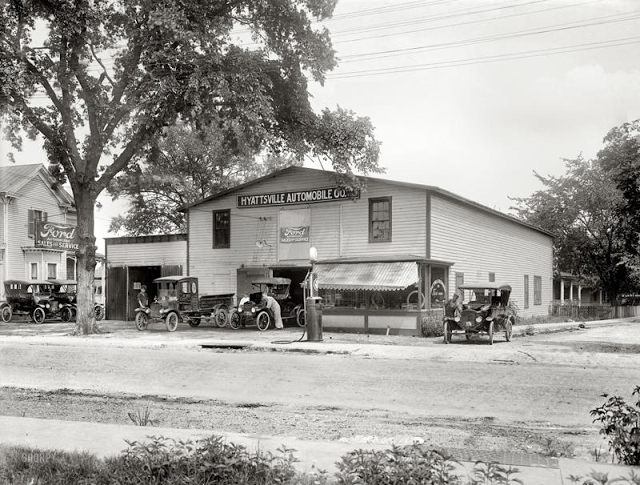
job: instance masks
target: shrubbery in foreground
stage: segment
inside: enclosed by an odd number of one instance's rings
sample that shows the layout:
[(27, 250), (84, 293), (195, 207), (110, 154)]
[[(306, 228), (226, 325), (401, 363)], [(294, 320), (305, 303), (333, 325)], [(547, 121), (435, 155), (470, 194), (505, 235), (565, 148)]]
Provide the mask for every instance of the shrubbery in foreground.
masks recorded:
[[(381, 451), (357, 449), (344, 455), (337, 464), (338, 471), (332, 476), (322, 469), (314, 473), (300, 473), (293, 467), (297, 460), (292, 449), (280, 448), (277, 457), (269, 452), (250, 453), (244, 447), (227, 443), (222, 438), (213, 436), (195, 443), (178, 441), (161, 437), (151, 437), (149, 443), (129, 442), (129, 449), (114, 458), (102, 460), (85, 453), (50, 452), (21, 447), (11, 447), (0, 456), (0, 482), (4, 485), (165, 485), (209, 484), (232, 485), (274, 484), (287, 485), (325, 485), (331, 483), (346, 485), (508, 485), (525, 483), (517, 477), (518, 469), (503, 467), (495, 463), (476, 462), (470, 477), (456, 475), (456, 460), (423, 445), (396, 446)], [(571, 483), (582, 485), (596, 485), (616, 482), (622, 485), (640, 485), (640, 476), (633, 473), (627, 478), (609, 479), (607, 475), (593, 471), (585, 477), (575, 476), (567, 477)]]
[[(162, 437), (150, 437), (150, 443), (128, 442), (129, 448), (115, 458), (100, 460), (91, 454), (36, 450), (29, 448), (13, 447), (0, 454), (0, 483), (10, 485), (134, 485), (159, 484), (176, 485), (197, 484), (238, 485), (270, 484), (293, 485), (323, 485), (329, 483), (348, 485), (434, 484), (465, 485), (508, 485), (523, 482), (516, 477), (518, 469), (506, 468), (494, 463), (477, 462), (470, 477), (457, 476), (456, 461), (451, 457), (418, 443), (406, 446), (393, 446), (389, 449), (380, 451), (359, 449), (345, 454), (337, 464), (338, 471), (331, 478), (326, 471), (319, 470), (315, 473), (299, 473), (293, 465), (298, 461), (294, 454), (295, 450), (281, 447), (276, 455), (270, 452), (249, 452), (245, 447), (224, 441), (221, 437), (213, 436), (196, 442), (175, 440)], [(608, 401), (591, 411), (594, 421), (602, 423), (601, 433), (607, 437), (613, 456), (621, 463), (627, 465), (640, 465), (640, 386), (636, 386), (632, 394), (639, 397), (634, 406), (628, 405), (621, 397), (603, 395)], [(607, 474), (593, 471), (586, 476), (572, 476), (566, 477), (572, 484), (589, 485), (613, 483), (640, 485), (640, 476), (632, 471), (629, 477), (609, 478)]]

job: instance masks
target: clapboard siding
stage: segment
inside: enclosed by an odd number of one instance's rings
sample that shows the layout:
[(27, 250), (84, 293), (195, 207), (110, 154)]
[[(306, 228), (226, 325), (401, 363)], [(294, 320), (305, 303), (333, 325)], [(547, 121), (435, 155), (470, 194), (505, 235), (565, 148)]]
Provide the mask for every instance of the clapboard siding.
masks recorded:
[[(454, 291), (456, 272), (464, 273), (465, 282), (489, 282), (489, 272), (495, 273), (495, 279), (497, 283), (505, 282), (513, 287), (512, 298), (525, 316), (546, 315), (552, 298), (552, 239), (548, 235), (501, 217), (434, 194), (432, 198), (431, 227), (431, 249), (433, 259), (456, 261), (450, 272), (450, 292)], [(542, 305), (534, 305), (534, 276), (540, 276), (542, 281)], [(524, 275), (529, 275), (529, 308), (524, 310)]]
[[(219, 293), (236, 290), (236, 271), (242, 264), (246, 267), (266, 267), (278, 265), (307, 265), (309, 260), (278, 261), (278, 225), (280, 210), (309, 208), (311, 217), (310, 245), (316, 247), (320, 259), (368, 255), (372, 257), (411, 253), (421, 256), (426, 254), (426, 194), (424, 190), (400, 188), (378, 182), (371, 182), (358, 200), (350, 201), (341, 201), (294, 205), (285, 207), (236, 208), (237, 196), (268, 193), (284, 190), (301, 190), (334, 186), (334, 182), (329, 174), (313, 173), (286, 173), (276, 179), (267, 179), (259, 183), (198, 205), (188, 210), (189, 228), (189, 274), (200, 278), (202, 291)], [(369, 243), (369, 198), (392, 197), (393, 241), (388, 243)], [(231, 211), (231, 243), (229, 249), (213, 249), (213, 211), (227, 209)], [(266, 241), (266, 245), (257, 246), (255, 241)]]
[(66, 252), (45, 251), (30, 254), (23, 252), (22, 247), (34, 247), (34, 239), (28, 236), (28, 213), (30, 209), (47, 212), (49, 221), (61, 223), (69, 223), (59, 205), (59, 202), (40, 175), (36, 175), (21, 189), (20, 194), (8, 207), (8, 220), (7, 261), (9, 278), (29, 278), (29, 263), (33, 262), (38, 264), (38, 278), (46, 278), (46, 264), (51, 263), (57, 264), (58, 277), (66, 277)]
[(187, 241), (156, 242), (127, 244), (109, 244), (107, 239), (108, 261), (110, 266), (160, 266), (179, 265), (186, 269)]
[[(361, 199), (345, 208), (343, 212), (343, 253), (338, 256), (353, 257), (365, 255), (374, 256), (387, 256), (401, 254), (411, 254), (426, 257), (426, 222), (427, 218), (426, 199), (426, 192), (420, 189), (404, 188), (375, 181), (370, 181), (365, 192), (361, 193)], [(369, 199), (391, 197), (392, 203), (392, 242), (369, 243)]]

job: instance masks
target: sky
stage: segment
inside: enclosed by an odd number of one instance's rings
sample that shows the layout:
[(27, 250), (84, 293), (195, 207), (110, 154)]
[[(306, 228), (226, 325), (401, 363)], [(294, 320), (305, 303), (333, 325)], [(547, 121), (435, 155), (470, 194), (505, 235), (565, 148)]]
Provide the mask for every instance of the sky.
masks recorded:
[[(640, 117), (640, 0), (431, 0), (415, 1), (339, 0), (333, 18), (322, 23), (330, 30), (340, 65), (328, 75), (323, 86), (311, 82), (312, 104), (317, 111), (338, 106), (370, 118), (381, 146), (380, 164), (387, 172), (378, 176), (395, 180), (436, 186), (506, 213), (513, 204), (509, 197), (526, 197), (542, 187), (533, 172), (544, 176), (565, 174), (564, 159), (595, 157), (608, 130)], [(104, 207), (96, 213), (96, 237), (115, 236), (107, 231), (110, 217), (126, 209), (124, 203), (113, 204), (106, 194), (100, 200)], [(29, 143), (22, 153), (14, 153), (18, 163), (47, 162), (39, 144)], [(0, 144), (0, 164), (5, 163), (10, 145), (3, 138)]]

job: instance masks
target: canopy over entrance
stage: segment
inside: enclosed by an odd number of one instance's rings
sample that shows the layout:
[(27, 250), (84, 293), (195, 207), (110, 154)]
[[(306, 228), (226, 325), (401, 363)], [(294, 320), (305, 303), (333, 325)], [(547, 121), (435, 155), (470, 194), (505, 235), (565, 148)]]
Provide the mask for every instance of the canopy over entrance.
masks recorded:
[(404, 262), (374, 262), (352, 263), (318, 263), (315, 268), (318, 279), (318, 285), (321, 289), (366, 290), (377, 291), (402, 290), (419, 282), (418, 265), (416, 261)]

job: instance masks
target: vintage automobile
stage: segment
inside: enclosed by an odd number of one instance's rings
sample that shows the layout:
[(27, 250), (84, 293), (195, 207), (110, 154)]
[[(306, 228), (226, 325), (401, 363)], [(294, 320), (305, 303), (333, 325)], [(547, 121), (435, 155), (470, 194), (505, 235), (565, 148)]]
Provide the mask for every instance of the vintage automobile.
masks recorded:
[(218, 327), (226, 326), (231, 301), (235, 295), (231, 294), (219, 295), (205, 295), (199, 298), (198, 278), (186, 276), (166, 276), (152, 280), (157, 286), (157, 296), (148, 308), (136, 308), (135, 324), (138, 330), (145, 330), (150, 322), (164, 322), (168, 331), (172, 332), (176, 330), (179, 322), (184, 321), (188, 322), (191, 327), (197, 327), (204, 321), (214, 321)]
[(27, 280), (7, 280), (4, 282), (6, 298), (6, 302), (0, 303), (0, 315), (3, 322), (9, 322), (15, 316), (28, 316), (36, 323), (43, 323), (46, 318), (53, 318), (57, 316), (58, 310), (58, 303), (51, 298), (52, 287), (51, 283), (47, 281)]
[(77, 284), (75, 280), (48, 280), (51, 285), (51, 300), (57, 302), (57, 312), (63, 321), (68, 322), (75, 318), (77, 311)]
[(274, 313), (266, 307), (263, 295), (266, 294), (272, 297), (280, 304), (282, 322), (294, 319), (299, 326), (305, 325), (303, 304), (294, 302), (290, 294), (291, 279), (282, 277), (270, 277), (253, 281), (251, 285), (259, 291), (252, 292), (240, 301), (237, 308), (232, 309), (229, 318), (230, 326), (235, 329), (249, 325), (255, 324), (261, 332), (267, 330), (274, 320)]
[(510, 294), (512, 290), (511, 286), (507, 284), (498, 285), (491, 283), (481, 284), (466, 284), (459, 287), (462, 294), (462, 313), (454, 318), (445, 316), (443, 323), (444, 343), (450, 343), (453, 335), (464, 335), (468, 341), (474, 334), (488, 335), (490, 344), (492, 346), (496, 332), (504, 332), (506, 341), (511, 341), (512, 328), (515, 323), (515, 315), (509, 302)]
[[(76, 318), (77, 310), (77, 280), (47, 280), (52, 286), (52, 299), (58, 302), (58, 314), (63, 321), (68, 322)], [(95, 318), (98, 321), (103, 319), (105, 315), (103, 303), (95, 302), (94, 307)]]

